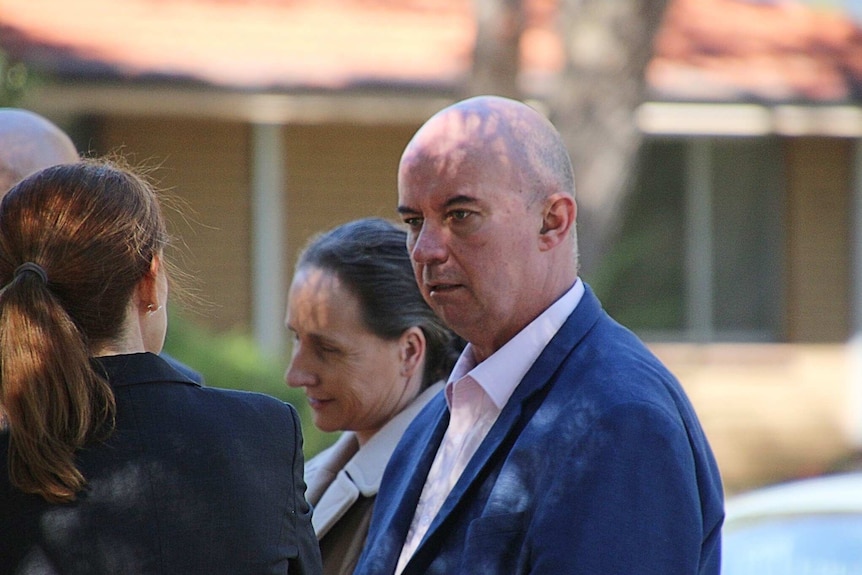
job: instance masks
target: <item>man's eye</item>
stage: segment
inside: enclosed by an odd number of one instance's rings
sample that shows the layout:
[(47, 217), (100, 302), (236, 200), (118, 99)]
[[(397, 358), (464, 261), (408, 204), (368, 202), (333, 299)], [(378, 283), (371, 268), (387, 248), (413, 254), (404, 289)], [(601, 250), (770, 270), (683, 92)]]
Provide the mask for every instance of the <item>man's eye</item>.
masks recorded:
[(411, 228), (420, 228), (423, 222), (423, 218), (419, 217), (411, 217), (403, 220), (406, 225)]
[(468, 210), (453, 210), (448, 214), (451, 219), (456, 221), (460, 221), (466, 219), (472, 213)]

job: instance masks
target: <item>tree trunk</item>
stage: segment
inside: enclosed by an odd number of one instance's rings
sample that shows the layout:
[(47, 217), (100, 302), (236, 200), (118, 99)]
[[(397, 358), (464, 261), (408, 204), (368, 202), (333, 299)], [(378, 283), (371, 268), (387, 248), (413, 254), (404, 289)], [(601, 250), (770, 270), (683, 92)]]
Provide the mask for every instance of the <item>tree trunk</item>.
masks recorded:
[(579, 243), (581, 270), (586, 273), (595, 268), (618, 234), (624, 201), (630, 191), (630, 184), (642, 138), (633, 114), (644, 98), (646, 87), (644, 73), (652, 52), (653, 39), (660, 25), (667, 0), (561, 0), (560, 22), (566, 57), (566, 66), (557, 89), (549, 98), (552, 119), (562, 134), (571, 154), (576, 174)]
[(474, 49), (472, 74), (466, 85), (466, 96), (493, 94), (518, 99), (519, 93), (517, 82), (520, 57), (519, 51), (524, 19), (521, 0), (474, 0), (477, 23), (476, 43)]

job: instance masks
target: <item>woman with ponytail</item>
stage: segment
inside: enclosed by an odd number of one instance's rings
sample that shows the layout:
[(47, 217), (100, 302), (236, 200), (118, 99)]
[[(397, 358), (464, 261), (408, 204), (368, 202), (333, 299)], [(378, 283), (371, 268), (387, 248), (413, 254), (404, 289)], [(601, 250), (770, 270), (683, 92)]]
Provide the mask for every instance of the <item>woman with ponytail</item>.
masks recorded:
[(48, 167), (17, 184), (0, 202), (0, 409), (0, 573), (209, 573), (319, 573), (320, 561), (304, 491), (300, 425), (294, 408), (265, 395), (201, 387), (159, 356), (167, 328), (168, 277), (163, 253), (169, 239), (156, 194), (147, 181), (132, 171), (102, 160)]

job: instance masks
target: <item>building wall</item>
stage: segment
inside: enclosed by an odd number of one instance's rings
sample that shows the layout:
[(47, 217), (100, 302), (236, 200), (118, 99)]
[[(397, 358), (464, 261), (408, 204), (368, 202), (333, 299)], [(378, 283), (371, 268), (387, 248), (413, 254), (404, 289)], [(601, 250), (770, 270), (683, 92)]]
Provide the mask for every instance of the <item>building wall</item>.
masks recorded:
[(418, 126), (362, 126), (338, 124), (317, 126), (289, 126), (285, 128), (287, 156), (286, 219), (287, 283), (292, 276), (297, 253), (313, 235), (350, 220), (363, 217), (375, 216), (397, 221), (397, 168), (401, 153)]
[[(181, 242), (181, 249), (171, 253), (180, 268), (190, 274), (189, 295), (201, 297), (181, 302), (183, 312), (191, 318), (216, 329), (250, 329), (252, 318), (250, 211), (250, 128), (246, 124), (161, 117), (110, 117), (100, 121), (95, 147), (98, 154), (116, 149), (134, 162), (158, 167), (154, 176), (182, 202), (182, 215), (168, 212), (174, 234)], [(357, 217), (376, 216), (397, 220), (396, 171), (401, 152), (418, 126), (366, 126), (332, 124), (312, 126), (287, 126), (283, 128), (285, 150), (284, 217), (285, 293), (289, 284), (298, 250), (315, 234)], [(273, 312), (283, 315), (281, 300)]]
[(725, 490), (732, 494), (767, 484), (838, 470), (861, 454), (858, 439), (862, 417), (858, 394), (855, 350), (848, 344), (718, 344), (653, 343), (650, 347), (679, 379), (694, 405), (714, 452), (722, 474)]
[(830, 138), (793, 138), (786, 142), (787, 171), (786, 176), (787, 204), (787, 264), (788, 342), (837, 342), (846, 340), (850, 330), (850, 237), (852, 210), (852, 146), (850, 140)]
[[(195, 317), (214, 328), (251, 327), (250, 195), (249, 183), (250, 129), (246, 124), (172, 118), (110, 117), (101, 122), (96, 152), (119, 149), (134, 161), (159, 166), (156, 174), (163, 186), (187, 203), (183, 217), (171, 216), (173, 230), (183, 243), (180, 267), (192, 274), (191, 289), (203, 300), (194, 304)], [(792, 342), (834, 342), (847, 340), (850, 328), (850, 227), (852, 146), (848, 140), (820, 138), (792, 138), (785, 141), (786, 237), (786, 277), (787, 281), (786, 338)], [(297, 253), (312, 235), (354, 218), (372, 216), (397, 219), (396, 167), (402, 150), (418, 125), (377, 126), (329, 124), (287, 126), (283, 129), (286, 171), (284, 211), (285, 290), (289, 284)]]
[(178, 280), (194, 299), (181, 302), (183, 311), (194, 320), (219, 329), (249, 327), (250, 321), (251, 297), (249, 183), (249, 129), (245, 124), (182, 119), (171, 117), (108, 117), (102, 122), (98, 137), (98, 152), (118, 150), (134, 162), (159, 167), (155, 173), (161, 187), (180, 200), (182, 214), (166, 211), (179, 248), (170, 254), (179, 268), (187, 272), (191, 278)]

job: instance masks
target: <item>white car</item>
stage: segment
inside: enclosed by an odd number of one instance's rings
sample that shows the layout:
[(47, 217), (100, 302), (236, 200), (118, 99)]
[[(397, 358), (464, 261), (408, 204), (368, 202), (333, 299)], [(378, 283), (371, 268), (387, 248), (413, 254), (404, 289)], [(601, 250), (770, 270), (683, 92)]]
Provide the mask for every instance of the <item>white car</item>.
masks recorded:
[(856, 472), (800, 480), (761, 488), (729, 498), (726, 503), (726, 518), (723, 532), (722, 575), (862, 575), (862, 473)]

